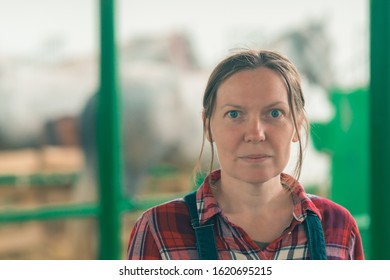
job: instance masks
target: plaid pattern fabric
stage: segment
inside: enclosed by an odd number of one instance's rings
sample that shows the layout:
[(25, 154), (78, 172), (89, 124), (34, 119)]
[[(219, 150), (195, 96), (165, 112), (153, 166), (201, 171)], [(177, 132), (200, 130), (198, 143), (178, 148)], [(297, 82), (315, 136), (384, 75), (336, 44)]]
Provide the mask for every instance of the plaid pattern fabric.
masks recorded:
[[(306, 194), (302, 186), (298, 182), (292, 193), (294, 205), (293, 220), (289, 228), (279, 237), (262, 250), (258, 246), (243, 229), (229, 222), (222, 212), (212, 194), (208, 177), (197, 191), (197, 201), (200, 223), (202, 224), (212, 217), (216, 215), (216, 221), (214, 228), (219, 258), (227, 260), (236, 259), (251, 260), (255, 259), (280, 260), (292, 259), (301, 260), (310, 259), (305, 231), (302, 223), (306, 218), (306, 211), (310, 209), (319, 216), (323, 227), (326, 244), (326, 251), (328, 259), (364, 259), (361, 238), (355, 221), (351, 215), (346, 209), (327, 199)], [(146, 210), (135, 224), (131, 233), (128, 249), (128, 259), (153, 259), (180, 260), (198, 259), (198, 255), (195, 240), (194, 232), (191, 226), (188, 210), (183, 199), (177, 199)], [(209, 175), (212, 182), (220, 179), (220, 171), (216, 170)], [(292, 178), (283, 173), (280, 179), (284, 182), (292, 182)]]

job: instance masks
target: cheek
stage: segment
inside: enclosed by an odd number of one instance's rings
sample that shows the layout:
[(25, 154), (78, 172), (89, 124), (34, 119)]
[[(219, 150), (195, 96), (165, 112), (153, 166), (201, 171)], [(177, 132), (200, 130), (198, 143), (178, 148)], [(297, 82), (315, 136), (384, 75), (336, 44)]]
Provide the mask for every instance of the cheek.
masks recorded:
[[(290, 130), (289, 132), (287, 128), (288, 133), (278, 133), (274, 130), (275, 133), (273, 139), (269, 141), (272, 142), (274, 146), (274, 148), (278, 150), (281, 156), (285, 157), (289, 157), (290, 155), (290, 151), (294, 143), (294, 135)], [(280, 129), (279, 132), (281, 131)]]
[(215, 146), (216, 146), (218, 153), (220, 157), (227, 153), (231, 153), (235, 151), (241, 143), (240, 138), (240, 133), (241, 132), (236, 129), (232, 129), (231, 127), (222, 126), (218, 126), (216, 129), (212, 129), (212, 134)]
[(226, 146), (227, 145), (234, 145), (238, 142), (240, 141), (242, 132), (239, 128), (240, 127), (235, 127), (224, 125), (218, 125), (216, 129), (212, 129), (212, 133), (214, 141), (218, 144)]

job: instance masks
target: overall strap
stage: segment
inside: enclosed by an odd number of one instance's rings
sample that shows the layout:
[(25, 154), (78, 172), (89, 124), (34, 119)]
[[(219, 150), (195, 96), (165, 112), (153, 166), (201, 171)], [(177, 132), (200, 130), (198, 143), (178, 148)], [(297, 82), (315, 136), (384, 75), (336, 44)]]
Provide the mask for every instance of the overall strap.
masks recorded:
[(184, 196), (184, 200), (189, 210), (191, 221), (192, 226), (195, 232), (196, 243), (199, 257), (200, 260), (218, 260), (218, 255), (215, 238), (214, 231), (214, 219), (211, 219), (203, 225), (199, 225), (199, 219), (197, 207), (196, 202), (196, 191), (188, 194)]
[(325, 242), (323, 230), (319, 217), (312, 211), (308, 210), (307, 213), (307, 217), (304, 223), (306, 233), (308, 241), (309, 251), (311, 260), (325, 260), (327, 259)]

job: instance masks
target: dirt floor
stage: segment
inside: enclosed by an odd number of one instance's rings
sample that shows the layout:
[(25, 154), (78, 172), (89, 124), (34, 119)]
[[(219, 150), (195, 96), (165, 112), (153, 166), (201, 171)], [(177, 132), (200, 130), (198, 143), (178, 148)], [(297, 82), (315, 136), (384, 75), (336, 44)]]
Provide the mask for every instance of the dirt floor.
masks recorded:
[[(60, 148), (48, 147), (40, 150), (29, 150), (0, 152), (0, 178), (9, 177), (18, 178), (7, 185), (7, 181), (1, 181), (0, 190), (0, 215), (10, 210), (24, 209), (33, 211), (42, 206), (74, 203), (75, 188), (79, 187), (79, 182), (69, 183), (68, 181), (56, 183), (52, 185), (35, 185), (31, 180), (31, 174), (68, 174), (80, 172), (83, 168), (84, 161), (80, 152), (77, 148)], [(97, 220), (93, 217), (87, 218), (69, 218), (16, 222), (0, 222), (0, 259), (26, 260), (97, 259), (98, 255), (97, 240)], [(172, 176), (158, 176), (147, 178), (144, 183), (142, 194), (144, 196), (155, 193), (156, 187), (165, 194), (179, 194), (191, 189), (188, 171)], [(124, 260), (129, 236), (132, 227), (141, 212), (123, 214), (121, 239), (122, 245), (122, 257)]]

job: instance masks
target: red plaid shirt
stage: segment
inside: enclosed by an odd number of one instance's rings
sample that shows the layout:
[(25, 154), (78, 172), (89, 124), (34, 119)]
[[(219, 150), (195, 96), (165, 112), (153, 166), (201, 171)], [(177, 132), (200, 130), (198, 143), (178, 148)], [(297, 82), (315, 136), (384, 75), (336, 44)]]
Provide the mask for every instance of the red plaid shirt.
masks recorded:
[[(364, 259), (361, 238), (355, 221), (351, 215), (346, 209), (331, 201), (317, 196), (308, 196), (300, 184), (293, 190), (292, 195), (294, 205), (293, 220), (288, 229), (279, 237), (262, 250), (258, 246), (243, 229), (229, 222), (218, 205), (212, 193), (208, 178), (198, 190), (196, 195), (200, 222), (202, 224), (212, 217), (217, 216), (214, 228), (219, 259), (264, 259), (268, 260), (279, 259), (295, 259), (299, 260), (310, 259), (308, 252), (308, 244), (303, 222), (306, 218), (306, 210), (310, 209), (319, 216), (323, 227), (326, 245), (326, 251), (328, 259)], [(198, 255), (195, 240), (194, 232), (191, 226), (188, 209), (182, 199), (177, 199), (147, 210), (137, 221), (131, 233), (128, 249), (128, 259), (156, 259), (179, 260), (198, 259)], [(217, 170), (210, 174), (212, 183), (219, 179), (221, 171)], [(282, 174), (282, 181), (287, 182), (292, 179), (288, 175)]]

